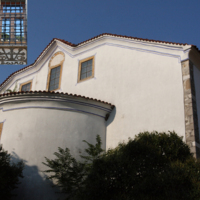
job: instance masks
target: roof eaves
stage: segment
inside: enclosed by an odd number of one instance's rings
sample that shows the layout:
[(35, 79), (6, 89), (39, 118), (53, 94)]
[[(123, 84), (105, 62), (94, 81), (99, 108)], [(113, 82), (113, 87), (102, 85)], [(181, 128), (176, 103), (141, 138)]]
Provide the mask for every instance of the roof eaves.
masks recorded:
[(111, 107), (113, 110), (115, 106), (110, 103), (96, 99), (83, 96), (75, 94), (69, 93), (71, 94), (67, 93), (60, 92), (48, 91), (44, 91), (38, 90), (40, 91), (25, 91), (27, 92), (22, 91), (18, 92), (14, 92), (1, 94), (0, 93), (0, 97), (11, 96), (13, 96), (23, 94), (55, 94), (69, 96), (75, 97), (79, 97), (81, 98), (95, 101), (106, 104), (111, 106)]
[(108, 33), (105, 33), (101, 34), (87, 40), (77, 44), (76, 46), (79, 46), (90, 41), (94, 40), (103, 36), (110, 36), (124, 38), (136, 40), (141, 41), (143, 41), (157, 43), (170, 44), (175, 45), (179, 45), (183, 46), (188, 45), (187, 43), (183, 44), (184, 43), (179, 43), (164, 41), (157, 40), (147, 39), (140, 38), (129, 36), (124, 35), (120, 35)]
[[(120, 35), (108, 33), (104, 33), (102, 34), (101, 34), (89, 39), (77, 44), (74, 44), (64, 40), (63, 39), (53, 38), (49, 44), (47, 46), (41, 53), (34, 62), (34, 63), (21, 69), (17, 71), (12, 73), (4, 82), (0, 84), (0, 88), (14, 75), (20, 72), (29, 68), (29, 67), (33, 67), (46, 50), (50, 47), (52, 43), (56, 40), (63, 42), (63, 43), (72, 47), (77, 47), (89, 42), (98, 38), (105, 36), (110, 36), (123, 38), (132, 39), (140, 41), (144, 41), (148, 42), (159, 43), (169, 44), (176, 45), (186, 46), (187, 44), (188, 43), (182, 44), (184, 43), (178, 43), (163, 41), (147, 39), (140, 38), (129, 36), (124, 35)], [(195, 49), (198, 49), (195, 45), (191, 45), (197, 48)], [(199, 49), (198, 51), (200, 52)]]

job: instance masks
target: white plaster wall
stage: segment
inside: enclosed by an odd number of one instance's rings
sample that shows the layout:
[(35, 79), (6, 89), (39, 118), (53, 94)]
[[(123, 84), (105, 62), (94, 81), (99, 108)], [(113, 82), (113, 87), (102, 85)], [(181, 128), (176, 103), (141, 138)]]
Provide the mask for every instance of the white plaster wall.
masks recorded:
[[(184, 119), (183, 93), (181, 67), (178, 58), (173, 58), (166, 56), (162, 56), (151, 53), (141, 52), (108, 46), (102, 46), (101, 48), (86, 53), (73, 59), (66, 55), (63, 71), (65, 77), (62, 81), (61, 89), (66, 92), (79, 94), (103, 100), (111, 103), (116, 106), (116, 114), (113, 122), (108, 125), (107, 130), (107, 148), (116, 146), (119, 141), (127, 140), (129, 136), (132, 137), (142, 131), (154, 131), (152, 130), (162, 131), (175, 130), (179, 135), (184, 137), (185, 130)], [(78, 61), (93, 55), (95, 55), (95, 78), (77, 84)]]
[(196, 99), (197, 108), (198, 122), (199, 131), (200, 129), (200, 71), (194, 64), (193, 66), (194, 81), (195, 85)]
[[(0, 110), (0, 122), (4, 120), (3, 130), (1, 138), (1, 142), (4, 148), (16, 158), (22, 159), (26, 161), (26, 166), (24, 172), (23, 170), (24, 177), (18, 191), (18, 195), (17, 199), (23, 200), (24, 199), (44, 199), (53, 200), (59, 197), (51, 187), (51, 183), (45, 180), (43, 171), (48, 168), (41, 163), (45, 161), (44, 156), (51, 159), (54, 158), (53, 153), (58, 151), (58, 147), (64, 148), (68, 147), (73, 155), (79, 158), (79, 153), (80, 149), (84, 153), (84, 149), (88, 146), (81, 140), (85, 140), (91, 143), (96, 143), (96, 135), (98, 134), (102, 137), (103, 149), (106, 145), (106, 127), (105, 120), (100, 117), (85, 113), (66, 111), (62, 110), (35, 108), (27, 108), (33, 106), (64, 107), (74, 107), (70, 104), (55, 102), (32, 101), (20, 102), (16, 102), (4, 103), (0, 105), (1, 109)], [(12, 109), (15, 108), (26, 108), (24, 109), (11, 110), (9, 112), (8, 109)], [(89, 113), (94, 108), (88, 108)], [(75, 106), (78, 110), (81, 106)]]
[[(185, 130), (184, 117), (183, 92), (181, 66), (180, 60), (184, 59), (186, 56), (183, 51), (183, 47), (176, 47), (172, 45), (160, 44), (154, 44), (142, 42), (132, 42), (121, 40), (110, 39), (106, 38), (105, 40), (100, 40), (82, 45), (82, 47), (74, 48), (69, 47), (59, 42), (57, 49), (45, 56), (47, 60), (43, 59), (38, 65), (37, 70), (42, 66), (40, 70), (34, 75), (35, 79), (33, 86), (33, 90), (46, 90), (47, 77), (48, 71), (48, 64), (51, 57), (55, 52), (62, 51), (65, 53), (65, 60), (63, 64), (63, 71), (60, 91), (86, 96), (102, 100), (114, 104), (116, 107), (107, 123), (107, 148), (116, 146), (121, 141), (126, 140), (130, 137), (133, 137), (141, 131), (162, 131), (175, 130), (179, 135), (184, 137)], [(95, 77), (89, 80), (77, 83), (78, 69), (79, 60), (89, 57), (95, 55)]]

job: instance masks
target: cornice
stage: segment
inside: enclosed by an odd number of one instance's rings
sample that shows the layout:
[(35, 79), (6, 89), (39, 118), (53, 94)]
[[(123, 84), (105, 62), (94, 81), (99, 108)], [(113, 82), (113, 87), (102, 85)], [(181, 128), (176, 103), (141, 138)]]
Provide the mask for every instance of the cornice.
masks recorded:
[[(164, 48), (170, 48), (173, 50), (180, 50), (184, 51), (187, 50), (189, 45), (188, 44), (178, 43), (164, 41), (145, 39), (134, 37), (121, 35), (106, 33), (104, 33), (89, 39), (78, 44), (74, 44), (69, 42), (62, 39), (54, 38), (41, 53), (35, 61), (34, 63), (13, 73), (0, 85), (0, 89), (12, 78), (19, 73), (23, 71), (25, 71), (31, 69), (36, 66), (45, 55), (48, 51), (50, 47), (58, 42), (60, 42), (66, 45), (65, 47), (73, 51), (77, 50), (82, 47), (91, 44), (100, 40), (108, 38), (116, 40), (126, 41), (134, 43), (140, 43), (144, 45), (154, 45), (155, 47)], [(196, 46), (192, 45), (193, 46), (196, 48), (198, 48)]]
[(19, 97), (19, 96), (24, 98), (25, 96), (28, 97), (37, 96), (41, 97), (48, 96), (52, 98), (53, 99), (58, 100), (60, 98), (73, 98), (85, 100), (89, 100), (94, 102), (98, 102), (100, 103), (109, 105), (111, 108), (110, 107), (111, 111), (115, 106), (110, 103), (100, 100), (79, 95), (70, 93), (57, 92), (47, 91), (29, 91), (23, 92), (25, 91), (21, 91), (19, 92), (15, 92), (0, 94), (0, 100), (4, 99), (4, 97)]
[(87, 114), (91, 114), (105, 119), (107, 121), (108, 117), (114, 108), (114, 106), (109, 103), (99, 100), (79, 95), (64, 93), (60, 93), (41, 91), (31, 91), (29, 92), (25, 92), (9, 93), (1, 95), (0, 96), (0, 110), (3, 112), (18, 110), (27, 109), (41, 109), (58, 110), (83, 113)]

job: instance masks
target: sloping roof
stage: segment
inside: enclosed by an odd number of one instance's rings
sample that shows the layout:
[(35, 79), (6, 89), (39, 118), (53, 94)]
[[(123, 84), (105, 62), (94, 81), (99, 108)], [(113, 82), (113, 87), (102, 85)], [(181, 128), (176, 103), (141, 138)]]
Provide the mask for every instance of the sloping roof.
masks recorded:
[(73, 44), (67, 41), (60, 39), (54, 38), (60, 41), (73, 47), (76, 47), (81, 45), (87, 42), (94, 40), (103, 36), (112, 36), (120, 38), (124, 38), (137, 40), (142, 41), (152, 42), (161, 43), (169, 44), (180, 45), (188, 45), (187, 43), (183, 44), (184, 43), (178, 43), (163, 41), (156, 40), (146, 39), (134, 37), (130, 36), (120, 35), (108, 33), (105, 33), (101, 34), (87, 40), (77, 44)]
[[(189, 45), (186, 43), (177, 43), (165, 41), (154, 40), (148, 39), (139, 38), (130, 36), (120, 35), (108, 33), (105, 33), (101, 34), (89, 39), (77, 44), (74, 44), (64, 40), (63, 39), (53, 38), (51, 41), (47, 46), (41, 53), (37, 58), (32, 64), (25, 67), (11, 74), (10, 75), (4, 82), (0, 84), (0, 88), (14, 75), (28, 68), (33, 66), (38, 60), (42, 55), (51, 45), (56, 40), (68, 45), (72, 47), (77, 47), (91, 41), (99, 38), (105, 36), (111, 36), (119, 38), (123, 38), (135, 40), (142, 41), (165, 44), (169, 44), (182, 46)], [(198, 48), (194, 45), (190, 45), (192, 46), (198, 51), (200, 52)]]
[(69, 93), (71, 94), (67, 93), (60, 92), (48, 91), (29, 91), (23, 92), (25, 91), (21, 91), (19, 92), (15, 92), (0, 94), (0, 97), (9, 96), (11, 96), (23, 94), (55, 94), (74, 97), (79, 97), (85, 99), (91, 100), (102, 103), (106, 104), (111, 106), (112, 110), (115, 106), (110, 103), (103, 101), (92, 98), (87, 97), (75, 94)]

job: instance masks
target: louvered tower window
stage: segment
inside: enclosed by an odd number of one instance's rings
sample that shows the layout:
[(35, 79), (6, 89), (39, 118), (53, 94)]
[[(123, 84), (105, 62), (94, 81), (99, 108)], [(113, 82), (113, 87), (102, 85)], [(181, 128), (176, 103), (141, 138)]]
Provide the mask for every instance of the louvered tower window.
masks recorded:
[(23, 65), (27, 64), (27, 1), (29, 0), (0, 0), (0, 55), (0, 65)]
[(26, 7), (26, 0), (2, 0), (1, 3), (0, 15), (1, 19), (1, 39), (0, 43), (7, 44), (13, 44), (11, 45), (18, 44), (16, 45), (23, 44), (27, 44), (27, 26)]

